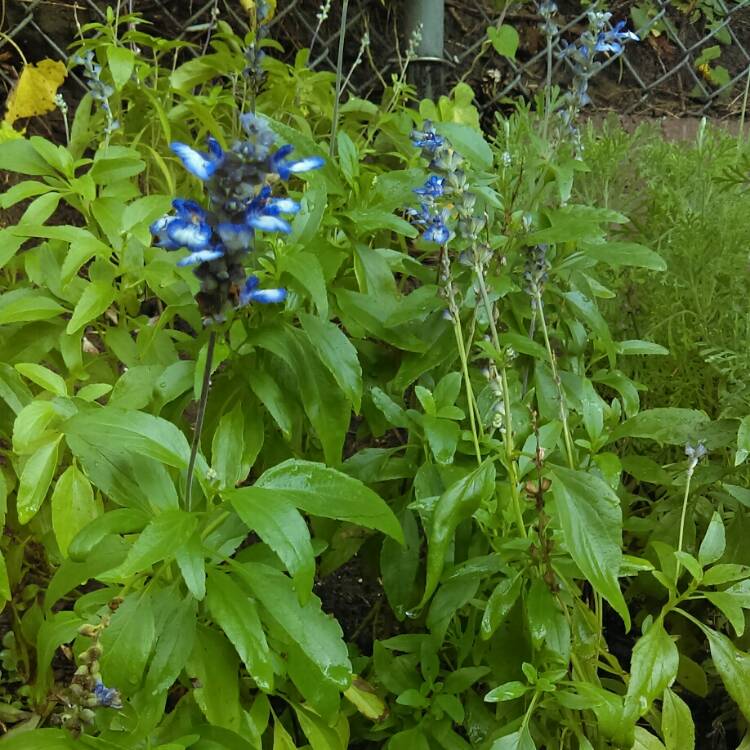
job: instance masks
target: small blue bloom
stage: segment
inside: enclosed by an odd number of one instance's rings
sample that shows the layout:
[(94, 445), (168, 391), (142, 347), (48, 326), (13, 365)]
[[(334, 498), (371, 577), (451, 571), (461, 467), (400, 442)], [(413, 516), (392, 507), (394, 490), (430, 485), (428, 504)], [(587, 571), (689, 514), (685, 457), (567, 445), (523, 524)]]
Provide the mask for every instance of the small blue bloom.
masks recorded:
[(258, 194), (249, 204), (245, 214), (245, 220), (248, 226), (262, 231), (279, 232), (287, 234), (291, 232), (291, 227), (288, 222), (278, 217), (279, 213), (296, 213), (299, 209), (299, 204), (289, 198), (272, 198), (270, 186), (264, 186)]
[(431, 175), (426, 181), (423, 187), (413, 189), (413, 192), (421, 196), (427, 197), (435, 199), (441, 197), (444, 193), (444, 186), (445, 178), (437, 175)]
[(166, 233), (166, 241), (158, 244), (168, 250), (180, 249), (184, 247), (194, 252), (204, 250), (209, 247), (212, 236), (212, 229), (207, 223), (190, 221), (175, 217), (167, 220)]
[(283, 302), (286, 298), (287, 294), (286, 289), (282, 288), (268, 289), (258, 289), (260, 281), (257, 276), (252, 275), (246, 279), (244, 287), (241, 292), (239, 300), (241, 307), (251, 302), (255, 302), (263, 304), (278, 303)]
[(265, 213), (269, 215), (275, 216), (282, 213), (289, 214), (295, 214), (299, 212), (300, 208), (300, 204), (289, 198), (269, 198), (266, 207)]
[(174, 142), (170, 144), (170, 148), (180, 159), (187, 170), (204, 181), (210, 179), (223, 162), (224, 154), (219, 143), (213, 138), (209, 136), (208, 141), (209, 153), (200, 152), (181, 142)]
[(178, 214), (174, 216), (165, 215), (151, 224), (150, 230), (158, 239), (157, 246), (170, 250), (175, 250), (185, 247), (193, 251), (205, 250), (209, 245), (212, 237), (212, 230), (207, 220), (207, 212), (193, 200), (175, 199), (172, 206)]
[(97, 679), (95, 683), (94, 690), (93, 692), (100, 706), (109, 707), (116, 709), (121, 709), (122, 707), (121, 697), (119, 691), (114, 688), (107, 688), (100, 679)]
[(601, 31), (597, 36), (595, 47), (595, 51), (599, 52), (610, 53), (616, 55), (621, 53), (624, 48), (623, 43), (626, 41), (639, 41), (639, 37), (635, 33), (625, 29), (625, 21), (622, 20), (617, 22), (613, 28), (609, 31)]
[(225, 254), (219, 245), (218, 247), (195, 251), (178, 261), (177, 265), (182, 267), (194, 265), (219, 259)]
[(423, 130), (413, 130), (410, 137), (413, 145), (418, 148), (423, 148), (430, 152), (434, 152), (445, 144), (445, 138), (437, 133), (433, 127), (429, 119), (424, 122)]
[(425, 241), (432, 242), (443, 245), (450, 239), (451, 233), (445, 222), (449, 219), (450, 210), (446, 208), (439, 213), (431, 216), (426, 228), (422, 236)]
[(278, 174), (282, 180), (287, 180), (292, 175), (317, 169), (323, 166), (325, 160), (320, 157), (316, 156), (307, 157), (301, 160), (285, 159), (293, 150), (293, 146), (289, 145), (285, 145), (276, 151), (270, 158), (270, 171)]

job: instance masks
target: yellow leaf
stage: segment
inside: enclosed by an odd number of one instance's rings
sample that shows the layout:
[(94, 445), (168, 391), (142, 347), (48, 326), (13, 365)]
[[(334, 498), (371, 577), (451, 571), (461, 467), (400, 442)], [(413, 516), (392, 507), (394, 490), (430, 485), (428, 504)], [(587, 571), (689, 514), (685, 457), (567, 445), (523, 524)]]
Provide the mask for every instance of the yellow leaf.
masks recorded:
[(357, 675), (353, 675), (352, 684), (344, 693), (345, 697), (366, 717), (374, 721), (383, 721), (388, 715), (388, 709), (385, 703), (377, 694), (374, 688), (367, 682)]
[(13, 124), (17, 119), (41, 115), (51, 111), (56, 108), (55, 97), (58, 89), (63, 82), (67, 74), (66, 66), (61, 62), (48, 59), (43, 59), (39, 63), (24, 66), (20, 76), (9, 96), (7, 102), (7, 111), (4, 118), (7, 123)]

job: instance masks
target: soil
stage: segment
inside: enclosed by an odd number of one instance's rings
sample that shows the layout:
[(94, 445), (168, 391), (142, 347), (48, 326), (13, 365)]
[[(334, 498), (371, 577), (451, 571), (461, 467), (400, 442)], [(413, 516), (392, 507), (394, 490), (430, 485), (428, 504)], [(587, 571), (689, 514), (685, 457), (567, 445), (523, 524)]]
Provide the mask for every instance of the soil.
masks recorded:
[(363, 654), (371, 655), (374, 641), (390, 637), (400, 632), (401, 626), (390, 608), (381, 583), (360, 556), (355, 556), (348, 562), (315, 584), (315, 593), (321, 600), (323, 610), (336, 618), (341, 625), (346, 641), (355, 643)]

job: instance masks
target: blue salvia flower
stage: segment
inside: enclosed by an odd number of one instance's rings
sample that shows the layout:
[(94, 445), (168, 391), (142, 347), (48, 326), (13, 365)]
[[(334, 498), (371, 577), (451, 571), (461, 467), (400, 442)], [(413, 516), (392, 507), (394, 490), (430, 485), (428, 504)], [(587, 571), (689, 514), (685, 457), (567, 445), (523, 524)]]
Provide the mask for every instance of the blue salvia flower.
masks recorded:
[(595, 52), (600, 52), (611, 53), (615, 55), (620, 54), (624, 48), (624, 42), (629, 41), (641, 41), (635, 33), (625, 29), (625, 21), (620, 20), (610, 31), (601, 31), (597, 36), (595, 47)]
[(428, 197), (433, 199), (441, 197), (444, 193), (444, 188), (445, 178), (437, 175), (430, 175), (422, 187), (413, 189), (415, 190), (412, 191), (418, 195)]
[(205, 314), (220, 318), (227, 303), (236, 304), (282, 302), (286, 293), (280, 289), (260, 290), (258, 278), (251, 276), (247, 281), (242, 257), (253, 248), (257, 231), (289, 234), (291, 227), (284, 217), (299, 212), (300, 205), (290, 198), (273, 196), (271, 185), (279, 179), (286, 180), (294, 175), (321, 167), (325, 161), (316, 156), (299, 159), (289, 158), (293, 147), (284, 145), (274, 151), (275, 136), (263, 119), (249, 112), (240, 117), (245, 136), (225, 151), (216, 139), (209, 136), (206, 153), (182, 143), (172, 143), (171, 148), (189, 172), (199, 178), (206, 185), (211, 207), (208, 211), (195, 202), (179, 199), (173, 201), (174, 212), (158, 219), (150, 226), (159, 247), (169, 250), (186, 249), (190, 252), (177, 265), (196, 265), (195, 274), (202, 282), (197, 302)]
[(100, 679), (97, 679), (95, 683), (93, 693), (100, 706), (118, 709), (122, 708), (121, 696), (118, 690), (114, 688), (107, 688)]
[(259, 289), (259, 280), (257, 276), (251, 275), (246, 281), (239, 298), (239, 304), (243, 306), (252, 302), (256, 302), (264, 304), (277, 303), (283, 302), (286, 298), (287, 294), (286, 290), (282, 288), (270, 289)]
[(433, 153), (445, 144), (445, 138), (436, 132), (430, 120), (425, 120), (422, 130), (413, 130), (411, 133), (411, 142), (415, 147), (423, 149), (429, 153)]
[(196, 150), (183, 143), (177, 142), (170, 143), (170, 148), (180, 159), (187, 170), (204, 181), (209, 179), (223, 163), (224, 153), (219, 143), (214, 138), (209, 136), (207, 143), (210, 153), (204, 153)]

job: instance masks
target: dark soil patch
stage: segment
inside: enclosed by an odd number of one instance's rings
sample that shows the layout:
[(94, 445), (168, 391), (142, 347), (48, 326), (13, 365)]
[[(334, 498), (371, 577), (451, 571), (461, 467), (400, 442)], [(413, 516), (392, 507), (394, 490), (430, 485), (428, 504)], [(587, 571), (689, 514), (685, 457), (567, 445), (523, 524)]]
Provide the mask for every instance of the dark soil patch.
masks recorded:
[(314, 591), (321, 600), (323, 610), (336, 618), (341, 625), (346, 641), (355, 643), (363, 654), (371, 655), (374, 641), (390, 637), (401, 631), (401, 625), (390, 608), (381, 583), (369, 572), (361, 559), (356, 555), (344, 565), (315, 584)]

